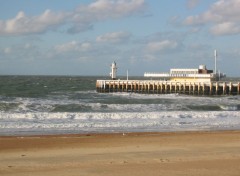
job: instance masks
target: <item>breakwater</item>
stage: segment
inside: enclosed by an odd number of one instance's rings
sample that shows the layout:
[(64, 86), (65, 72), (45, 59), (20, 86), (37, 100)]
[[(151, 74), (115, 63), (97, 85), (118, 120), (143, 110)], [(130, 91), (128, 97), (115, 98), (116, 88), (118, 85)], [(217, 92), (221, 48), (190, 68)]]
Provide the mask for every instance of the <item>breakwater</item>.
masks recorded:
[(105, 93), (112, 92), (132, 92), (136, 93), (155, 94), (171, 94), (175, 93), (178, 94), (201, 95), (240, 95), (240, 82), (222, 82), (218, 81), (204, 82), (186, 82), (168, 81), (146, 80), (97, 80), (96, 83), (96, 88), (97, 92)]

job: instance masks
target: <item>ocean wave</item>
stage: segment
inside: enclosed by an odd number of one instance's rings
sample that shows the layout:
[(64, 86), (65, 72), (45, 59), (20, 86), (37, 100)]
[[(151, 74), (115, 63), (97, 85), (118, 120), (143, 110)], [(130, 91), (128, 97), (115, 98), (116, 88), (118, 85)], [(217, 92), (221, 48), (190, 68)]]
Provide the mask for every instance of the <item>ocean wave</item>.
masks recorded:
[(164, 111), (166, 112), (158, 112), (132, 113), (128, 112), (122, 113), (38, 113), (0, 113), (0, 118), (1, 122), (0, 127), (0, 134), (10, 130), (10, 129), (14, 132), (21, 130), (30, 132), (43, 131), (56, 131), (62, 130), (83, 131), (92, 132), (96, 130), (100, 132), (107, 131), (122, 131), (120, 130), (129, 131), (167, 131), (199, 129), (228, 128), (240, 127), (240, 112), (238, 111), (233, 112), (225, 111), (202, 112), (194, 111), (188, 112), (178, 111), (170, 112)]
[(239, 111), (240, 109), (240, 104), (238, 105), (220, 105), (220, 108), (225, 111)]
[(236, 102), (233, 104), (222, 101), (208, 102), (210, 101), (201, 101), (179, 100), (173, 101), (161, 99), (159, 100), (151, 100), (147, 99), (143, 101), (133, 100), (113, 100), (115, 99), (107, 100), (100, 100), (97, 102), (85, 102), (82, 100), (63, 100), (41, 99), (37, 99), (19, 98), (14, 100), (8, 101), (4, 101), (0, 103), (0, 112), (16, 113), (39, 112), (151, 112), (174, 111), (235, 111), (240, 111), (240, 104), (236, 104)]

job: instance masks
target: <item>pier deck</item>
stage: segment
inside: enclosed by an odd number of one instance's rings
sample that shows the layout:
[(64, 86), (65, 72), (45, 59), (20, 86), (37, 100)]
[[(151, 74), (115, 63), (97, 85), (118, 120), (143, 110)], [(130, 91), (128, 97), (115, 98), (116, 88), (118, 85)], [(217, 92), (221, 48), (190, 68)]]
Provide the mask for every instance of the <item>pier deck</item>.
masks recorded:
[(221, 82), (217, 81), (213, 82), (179, 82), (175, 81), (147, 80), (97, 80), (96, 83), (96, 88), (97, 92), (105, 93), (112, 92), (132, 92), (137, 93), (160, 94), (174, 94), (174, 93), (178, 94), (201, 95), (240, 95), (240, 82)]

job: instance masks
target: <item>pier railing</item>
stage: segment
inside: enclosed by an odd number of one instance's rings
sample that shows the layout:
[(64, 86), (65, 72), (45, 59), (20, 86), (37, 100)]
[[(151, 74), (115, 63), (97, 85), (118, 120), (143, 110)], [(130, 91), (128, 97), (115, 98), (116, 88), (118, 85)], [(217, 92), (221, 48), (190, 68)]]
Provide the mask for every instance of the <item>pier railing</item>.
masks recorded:
[(97, 92), (105, 93), (112, 92), (131, 92), (138, 93), (161, 94), (171, 94), (175, 93), (178, 94), (201, 95), (240, 95), (240, 82), (221, 82), (217, 81), (207, 82), (186, 82), (168, 81), (146, 80), (97, 80), (96, 83), (96, 88)]

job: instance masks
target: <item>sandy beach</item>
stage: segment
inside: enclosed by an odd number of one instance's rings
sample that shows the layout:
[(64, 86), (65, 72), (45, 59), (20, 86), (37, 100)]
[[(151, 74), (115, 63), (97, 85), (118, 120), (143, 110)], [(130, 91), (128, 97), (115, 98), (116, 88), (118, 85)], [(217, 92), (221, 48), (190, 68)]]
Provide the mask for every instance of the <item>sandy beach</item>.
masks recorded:
[(178, 175), (219, 176), (240, 175), (240, 131), (220, 131), (216, 132), (184, 132), (162, 133), (138, 133), (116, 134), (92, 134), (70, 135), (39, 136), (9, 137), (0, 137), (0, 176), (10, 175), (21, 176), (32, 175), (30, 176), (55, 175), (61, 176), (72, 175), (96, 176), (135, 175), (139, 176), (154, 175), (163, 175), (167, 176)]

